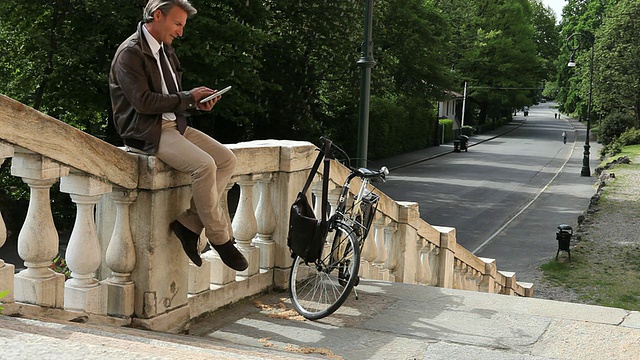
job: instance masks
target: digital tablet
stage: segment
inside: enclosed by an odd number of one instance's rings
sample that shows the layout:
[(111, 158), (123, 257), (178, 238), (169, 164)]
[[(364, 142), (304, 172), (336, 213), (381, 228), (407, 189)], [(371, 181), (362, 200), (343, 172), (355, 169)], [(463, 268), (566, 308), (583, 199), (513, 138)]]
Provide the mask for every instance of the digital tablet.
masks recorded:
[(220, 96), (225, 93), (231, 89), (231, 86), (229, 86), (225, 88), (221, 90), (220, 90), (213, 94), (201, 100), (200, 99), (200, 103), (204, 103), (209, 101), (215, 98)]

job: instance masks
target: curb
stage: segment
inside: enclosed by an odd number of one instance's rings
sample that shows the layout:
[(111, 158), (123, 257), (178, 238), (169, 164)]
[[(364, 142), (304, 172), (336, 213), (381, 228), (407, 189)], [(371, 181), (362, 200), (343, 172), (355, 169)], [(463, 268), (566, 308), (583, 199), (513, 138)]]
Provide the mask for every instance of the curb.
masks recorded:
[[(399, 165), (389, 168), (390, 171), (396, 170), (402, 168), (413, 165), (429, 160), (437, 158), (454, 152), (453, 150), (450, 150), (420, 159), (411, 161), (404, 164)], [(511, 132), (519, 128), (526, 122), (526, 118), (521, 121), (514, 127), (506, 131), (500, 133), (496, 135), (473, 143), (468, 144), (467, 147), (475, 146), (494, 139)]]

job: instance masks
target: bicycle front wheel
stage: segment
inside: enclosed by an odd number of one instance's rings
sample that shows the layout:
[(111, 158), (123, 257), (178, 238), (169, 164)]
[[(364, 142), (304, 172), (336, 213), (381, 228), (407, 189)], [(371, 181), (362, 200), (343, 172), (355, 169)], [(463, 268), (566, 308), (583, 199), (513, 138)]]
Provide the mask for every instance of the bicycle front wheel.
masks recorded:
[(325, 248), (320, 259), (313, 263), (307, 263), (299, 257), (294, 258), (289, 280), (289, 287), (292, 303), (297, 312), (307, 319), (315, 320), (331, 315), (342, 305), (348, 296), (357, 280), (360, 261), (360, 250), (356, 234), (350, 226), (338, 222), (330, 248)]

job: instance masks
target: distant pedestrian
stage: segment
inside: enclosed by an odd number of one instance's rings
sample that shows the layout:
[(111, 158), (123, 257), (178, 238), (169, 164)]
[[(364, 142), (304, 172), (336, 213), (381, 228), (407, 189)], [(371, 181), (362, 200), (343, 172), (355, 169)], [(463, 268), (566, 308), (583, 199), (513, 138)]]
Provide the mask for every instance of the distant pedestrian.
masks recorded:
[(557, 113), (554, 113), (554, 119), (557, 119)]
[(558, 113), (557, 116), (558, 114), (558, 119), (560, 119), (561, 118), (561, 114)]
[(566, 144), (567, 136), (566, 132), (564, 130), (562, 133), (563, 141), (563, 143)]

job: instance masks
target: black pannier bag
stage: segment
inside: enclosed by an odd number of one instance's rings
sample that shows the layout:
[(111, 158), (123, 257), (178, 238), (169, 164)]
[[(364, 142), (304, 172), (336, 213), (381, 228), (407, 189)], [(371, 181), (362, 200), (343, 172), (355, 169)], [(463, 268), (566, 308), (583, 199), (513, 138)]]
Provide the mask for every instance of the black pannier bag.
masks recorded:
[[(327, 193), (328, 189), (330, 158), (330, 150), (331, 142), (326, 139), (324, 151), (321, 150), (312, 168), (308, 178), (302, 190), (298, 195), (290, 210), (289, 229), (287, 243), (292, 253), (291, 257), (299, 256), (307, 262), (315, 262), (321, 255), (328, 229), (327, 211), (328, 207)], [(322, 211), (321, 218), (317, 219), (310, 203), (306, 195), (306, 193), (316, 173), (324, 157), (324, 166), (321, 205)]]

